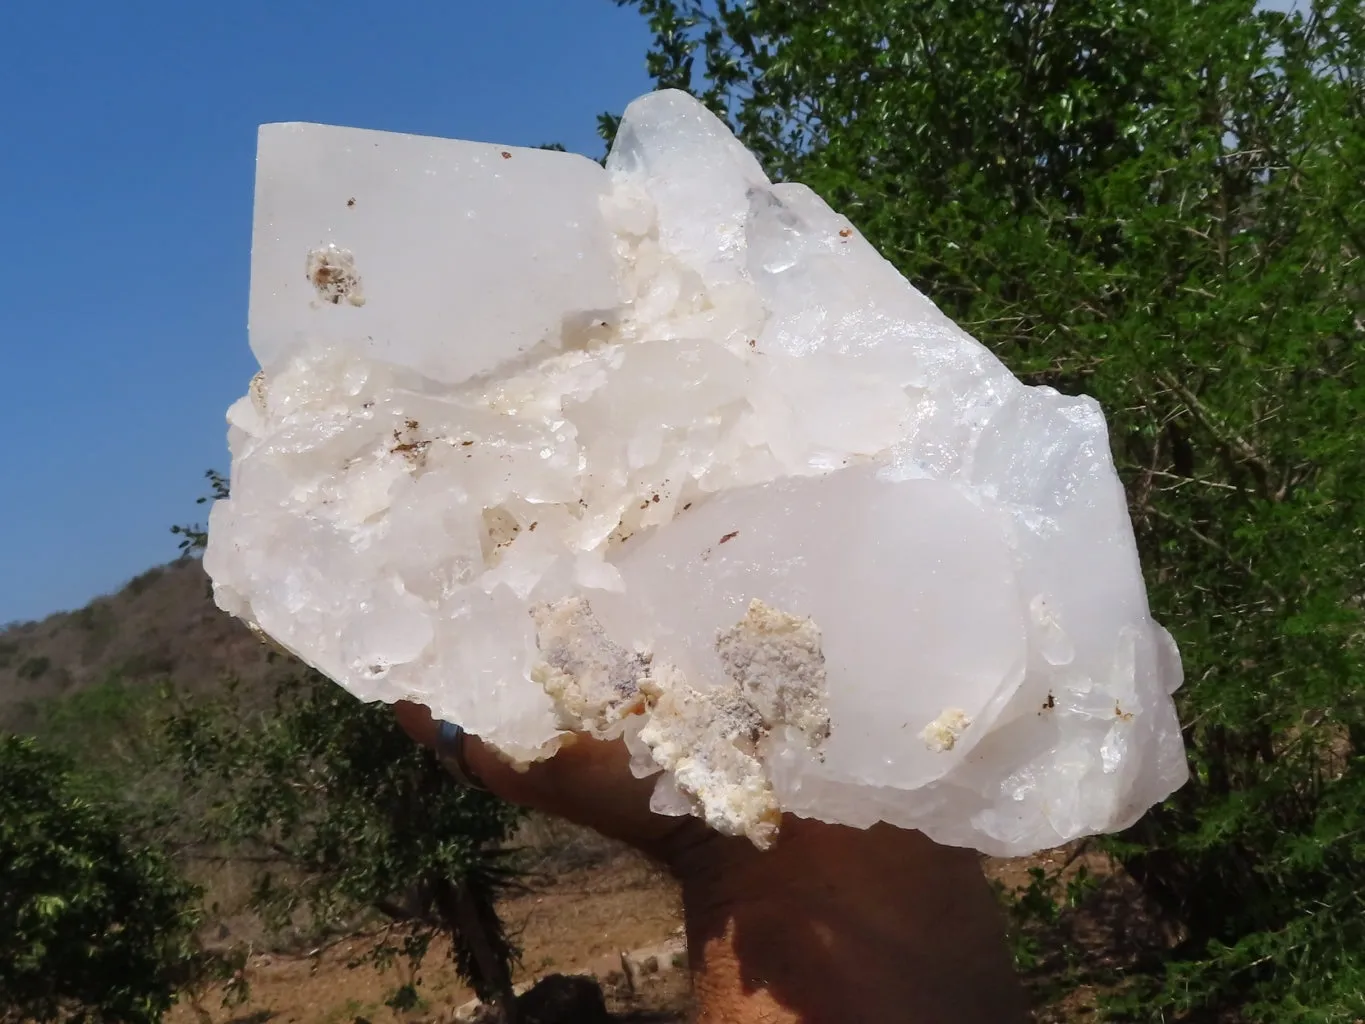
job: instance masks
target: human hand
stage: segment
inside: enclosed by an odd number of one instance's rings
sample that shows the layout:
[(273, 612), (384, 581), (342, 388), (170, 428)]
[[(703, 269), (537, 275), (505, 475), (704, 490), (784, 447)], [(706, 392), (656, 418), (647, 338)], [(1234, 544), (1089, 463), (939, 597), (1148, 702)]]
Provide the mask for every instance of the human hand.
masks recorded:
[[(1009, 963), (1000, 915), (973, 852), (936, 845), (919, 833), (880, 825), (864, 830), (786, 816), (774, 847), (760, 852), (747, 839), (720, 836), (694, 817), (663, 817), (648, 809), (655, 778), (634, 778), (624, 745), (579, 737), (552, 758), (518, 772), (474, 737), (466, 737), (463, 754), (469, 769), (492, 792), (512, 802), (571, 820), (634, 846), (665, 865), (681, 883), (698, 1020), (783, 1024), (915, 1022), (919, 1024), (1013, 1024), (1027, 1019), (1022, 995)], [(435, 747), (438, 725), (425, 707), (400, 703), (395, 708), (400, 724), (418, 742)]]
[[(567, 819), (636, 848), (674, 870), (687, 853), (721, 838), (693, 817), (667, 817), (650, 811), (650, 796), (657, 777), (638, 779), (629, 771), (629, 756), (622, 741), (604, 742), (576, 734), (553, 758), (532, 764), (523, 771), (511, 767), (475, 736), (465, 735), (462, 753), (471, 773), (492, 792), (509, 802)], [(425, 706), (401, 701), (393, 706), (400, 725), (419, 744), (435, 749), (439, 725)]]

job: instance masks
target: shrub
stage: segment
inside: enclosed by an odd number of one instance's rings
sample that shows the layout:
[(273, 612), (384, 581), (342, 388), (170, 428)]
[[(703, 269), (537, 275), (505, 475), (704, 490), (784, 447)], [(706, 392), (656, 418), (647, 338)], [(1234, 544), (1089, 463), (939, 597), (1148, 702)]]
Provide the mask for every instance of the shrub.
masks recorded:
[(156, 1022), (175, 1001), (177, 992), (206, 968), (191, 939), (197, 922), (195, 890), (182, 879), (166, 855), (153, 844), (139, 839), (136, 818), (119, 805), (87, 803), (70, 761), (39, 748), (32, 740), (0, 736), (0, 1020)]
[(45, 675), (51, 666), (51, 659), (46, 656), (34, 656), (26, 659), (21, 663), (16, 671), (18, 678), (30, 681), (36, 680)]

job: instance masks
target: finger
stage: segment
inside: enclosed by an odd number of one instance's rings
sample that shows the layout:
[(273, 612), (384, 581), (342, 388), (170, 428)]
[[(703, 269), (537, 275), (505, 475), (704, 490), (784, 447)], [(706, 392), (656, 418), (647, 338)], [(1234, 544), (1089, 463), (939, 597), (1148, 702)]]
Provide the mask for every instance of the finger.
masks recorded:
[(398, 701), (393, 706), (395, 715), (400, 726), (416, 743), (429, 748), (435, 748), (439, 724), (426, 706), (408, 701)]

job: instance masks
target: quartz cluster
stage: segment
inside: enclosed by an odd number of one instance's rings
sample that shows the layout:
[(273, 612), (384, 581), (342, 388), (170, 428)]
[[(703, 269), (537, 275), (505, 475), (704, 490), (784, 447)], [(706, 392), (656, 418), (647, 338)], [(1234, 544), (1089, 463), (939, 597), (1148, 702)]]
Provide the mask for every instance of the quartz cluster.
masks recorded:
[(417, 699), (521, 763), (551, 756), (569, 731), (624, 739), (637, 774), (658, 774), (653, 806), (768, 845), (784, 812), (860, 826), (883, 820), (993, 854), (1020, 854), (1129, 824), (1184, 781), (1187, 767), (1171, 695), (1183, 677), (1173, 640), (1150, 616), (1126, 505), (1097, 403), (1024, 384), (913, 287), (839, 214), (799, 183), (773, 184), (724, 124), (686, 94), (660, 91), (631, 104), (605, 167), (571, 154), (304, 124), (268, 125), (260, 131), (249, 332), (262, 371), (230, 411), (231, 497), (213, 507), (206, 563), (218, 602), (364, 700)]

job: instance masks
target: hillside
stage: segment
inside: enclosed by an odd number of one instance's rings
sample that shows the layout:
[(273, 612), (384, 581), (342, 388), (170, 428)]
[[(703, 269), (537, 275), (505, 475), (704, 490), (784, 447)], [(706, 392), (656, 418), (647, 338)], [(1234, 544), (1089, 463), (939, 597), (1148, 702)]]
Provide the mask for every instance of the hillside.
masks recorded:
[(243, 624), (218, 610), (210, 597), (208, 580), (198, 559), (184, 559), (147, 570), (113, 594), (99, 597), (77, 611), (57, 613), (39, 621), (17, 624), (0, 632), (0, 727), (22, 731), (32, 725), (42, 705), (115, 678), (132, 685), (168, 680), (187, 692), (200, 693), (219, 687), (228, 677), (236, 677), (249, 692), (269, 688), (286, 667), (268, 658), (268, 650)]

